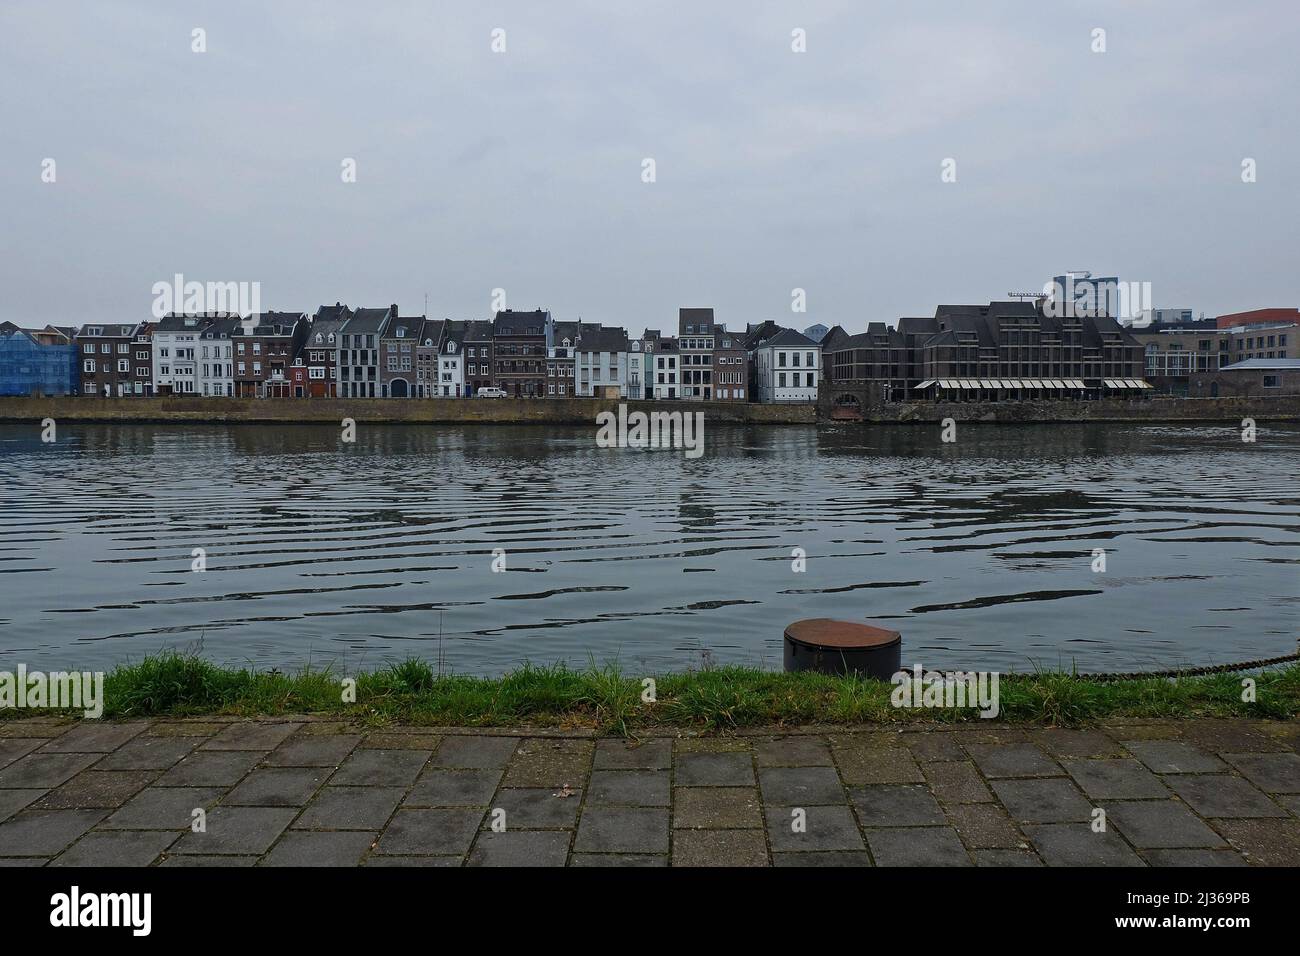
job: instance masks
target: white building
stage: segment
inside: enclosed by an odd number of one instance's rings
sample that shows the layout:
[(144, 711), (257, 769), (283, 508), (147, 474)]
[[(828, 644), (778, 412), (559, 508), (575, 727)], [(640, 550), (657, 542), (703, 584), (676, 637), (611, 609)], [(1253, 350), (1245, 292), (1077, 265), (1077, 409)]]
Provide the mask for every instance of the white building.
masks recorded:
[(179, 315), (169, 314), (159, 321), (154, 329), (151, 343), (155, 394), (164, 395), (200, 394), (199, 366), (201, 332), (216, 319), (229, 320), (229, 316), (212, 316), (204, 314)]
[(628, 366), (627, 397), (636, 400), (653, 397), (652, 379), (646, 374), (650, 366), (649, 357), (644, 353), (642, 340), (634, 340), (629, 342), (629, 349), (627, 359)]
[(751, 358), (755, 368), (759, 401), (766, 403), (793, 402), (816, 402), (821, 371), (820, 346), (799, 332), (789, 329), (782, 329), (770, 338), (761, 341), (752, 349)]
[(438, 357), (437, 380), (433, 397), (454, 398), (466, 397), (465, 378), (464, 344), (465, 328), (463, 322), (453, 323), (447, 321)]
[(196, 359), (196, 391), (205, 396), (234, 396), (234, 384), (231, 336), (241, 329), (241, 320), (234, 318), (216, 320), (208, 324), (200, 333)]
[(621, 328), (581, 325), (574, 353), (575, 381), (575, 395), (589, 397), (597, 395), (597, 390), (616, 385), (620, 397), (627, 398), (628, 342), (626, 331)]

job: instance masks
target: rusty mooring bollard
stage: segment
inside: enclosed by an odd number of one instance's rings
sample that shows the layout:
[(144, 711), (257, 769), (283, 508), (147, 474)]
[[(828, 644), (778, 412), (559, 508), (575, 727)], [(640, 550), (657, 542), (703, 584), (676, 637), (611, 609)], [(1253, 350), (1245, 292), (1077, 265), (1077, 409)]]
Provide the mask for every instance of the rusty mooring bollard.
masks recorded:
[(853, 673), (889, 681), (900, 668), (902, 635), (896, 631), (854, 622), (820, 618), (797, 621), (788, 626), (784, 633), (784, 670), (788, 672), (809, 670), (838, 675)]

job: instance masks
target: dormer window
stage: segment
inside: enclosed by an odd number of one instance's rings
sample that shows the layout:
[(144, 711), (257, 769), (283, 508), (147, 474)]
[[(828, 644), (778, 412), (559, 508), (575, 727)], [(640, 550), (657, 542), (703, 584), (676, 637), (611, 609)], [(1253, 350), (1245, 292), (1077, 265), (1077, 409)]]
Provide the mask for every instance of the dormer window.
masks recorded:
[(456, 343), (453, 341), (449, 342), (447, 348), (449, 353), (455, 353), (456, 349)]
[(433, 343), (431, 339), (426, 339), (424, 343), (426, 347), (431, 347)]
[(397, 338), (404, 338), (406, 329), (402, 328), (397, 328)]
[(335, 334), (332, 332), (328, 334), (328, 343), (333, 344), (335, 340)]
[(315, 338), (316, 343), (319, 344), (323, 342), (323, 335), (318, 332)]

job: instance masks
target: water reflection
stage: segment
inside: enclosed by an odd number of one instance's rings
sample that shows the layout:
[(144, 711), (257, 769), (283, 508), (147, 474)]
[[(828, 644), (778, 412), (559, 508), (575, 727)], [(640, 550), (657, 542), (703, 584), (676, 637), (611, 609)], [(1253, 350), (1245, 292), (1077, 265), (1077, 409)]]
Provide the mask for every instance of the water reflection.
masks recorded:
[[(630, 668), (682, 668), (710, 659), (779, 667), (783, 624), (808, 615), (890, 621), (905, 634), (905, 657), (936, 666), (1022, 669), (1034, 662), (1106, 671), (1220, 662), (1290, 652), (1300, 623), (1300, 429), (1267, 425), (1251, 446), (1230, 426), (962, 426), (957, 444), (942, 444), (935, 427), (714, 428), (700, 460), (670, 450), (598, 449), (592, 428), (362, 426), (350, 446), (329, 426), (62, 426), (58, 444), (42, 445), (36, 426), (0, 425), (0, 661), (88, 667), (198, 641), (217, 660), (291, 667), (311, 658), (364, 667), (410, 653), (443, 657), (462, 672), (494, 673), (522, 662), (618, 660)], [(207, 573), (189, 571), (195, 547), (206, 550)], [(491, 571), (493, 548), (506, 548), (506, 571)], [(1095, 548), (1106, 549), (1106, 573), (1090, 570)], [(791, 571), (795, 548), (808, 555), (805, 573)]]

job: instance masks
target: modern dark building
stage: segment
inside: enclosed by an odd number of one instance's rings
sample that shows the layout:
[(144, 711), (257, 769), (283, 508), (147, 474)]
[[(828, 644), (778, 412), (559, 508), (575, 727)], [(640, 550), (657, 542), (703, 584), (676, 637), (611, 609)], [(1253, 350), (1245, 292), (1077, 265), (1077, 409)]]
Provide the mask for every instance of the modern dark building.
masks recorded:
[(932, 318), (901, 318), (895, 333), (874, 322), (864, 336), (848, 336), (834, 329), (823, 342), (827, 379), (824, 388), (850, 396), (869, 386), (877, 400), (1003, 401), (1046, 398), (1082, 399), (1134, 397), (1151, 389), (1144, 379), (1143, 348), (1130, 331), (1106, 315), (1050, 316), (1032, 301), (1012, 301), (975, 305), (940, 305)]

